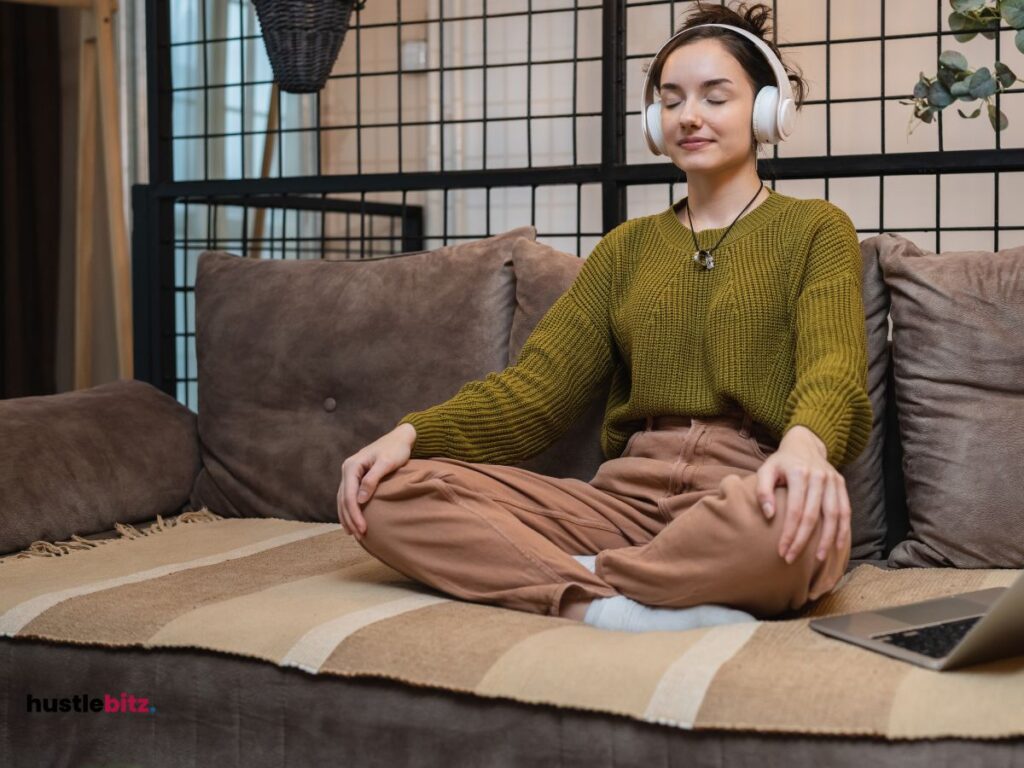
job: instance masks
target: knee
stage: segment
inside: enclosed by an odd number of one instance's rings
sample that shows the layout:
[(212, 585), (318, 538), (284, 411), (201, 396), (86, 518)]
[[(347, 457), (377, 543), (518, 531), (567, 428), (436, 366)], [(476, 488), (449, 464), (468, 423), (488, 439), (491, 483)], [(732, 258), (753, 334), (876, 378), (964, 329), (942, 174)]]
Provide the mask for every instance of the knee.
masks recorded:
[(410, 459), (407, 463), (382, 477), (368, 500), (359, 506), (367, 525), (367, 537), (371, 528), (387, 527), (391, 521), (401, 521), (409, 516), (412, 503), (424, 496), (438, 492), (435, 480), (451, 473), (448, 465), (429, 459)]
[(841, 574), (842, 570), (833, 578), (839, 560), (846, 560), (833, 550), (823, 562), (816, 558), (817, 547), (823, 527), (821, 517), (817, 519), (804, 546), (790, 564), (778, 552), (786, 520), (789, 491), (784, 485), (774, 488), (774, 515), (770, 520), (765, 516), (757, 496), (757, 474), (735, 479), (734, 490), (737, 503), (729, 505), (742, 519), (741, 527), (749, 525), (749, 530), (744, 530), (744, 548), (757, 563), (763, 577), (762, 583), (765, 588), (755, 599), (751, 607), (761, 616), (765, 617), (800, 608), (828, 591)]
[(445, 465), (432, 459), (410, 459), (408, 462), (380, 478), (372, 496), (367, 502), (367, 506), (375, 501), (394, 500), (414, 496), (421, 493), (424, 485), (434, 478), (441, 477), (449, 473)]
[[(722, 490), (732, 501), (725, 507), (737, 514), (736, 524), (743, 529), (750, 528), (749, 532), (762, 547), (771, 547), (777, 554), (778, 548), (785, 525), (789, 493), (787, 486), (777, 486), (773, 489), (774, 501), (774, 514), (770, 519), (765, 515), (757, 494), (757, 473), (741, 477), (732, 475), (724, 480)], [(815, 540), (821, 528), (820, 518), (812, 530), (811, 541)], [(725, 488), (728, 483), (732, 484), (731, 488)]]

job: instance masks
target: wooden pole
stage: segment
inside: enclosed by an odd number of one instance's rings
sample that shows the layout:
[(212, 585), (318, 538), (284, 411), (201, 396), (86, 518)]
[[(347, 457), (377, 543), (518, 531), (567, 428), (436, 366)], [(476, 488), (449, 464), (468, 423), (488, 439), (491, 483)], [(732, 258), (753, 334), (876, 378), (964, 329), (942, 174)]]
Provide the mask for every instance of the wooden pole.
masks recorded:
[[(267, 178), (269, 175), (275, 143), (280, 147), (280, 142), (275, 140), (279, 135), (277, 128), (279, 118), (277, 106), (279, 101), (279, 85), (275, 80), (272, 86), (261, 170), (261, 178)], [(263, 234), (265, 211), (264, 207), (257, 207), (254, 218), (252, 234), (250, 238), (250, 246), (247, 254), (250, 258), (259, 259)]]
[(95, 184), (96, 107), (97, 70), (96, 65), (96, 43), (93, 37), (86, 38), (84, 28), (80, 49), (77, 163), (77, 182), (75, 256), (75, 313), (74, 389), (83, 389), (93, 385), (92, 346), (94, 308), (93, 303), (93, 199)]
[(121, 174), (121, 150), (114, 57), (113, 13), (116, 7), (113, 0), (94, 0), (93, 10), (96, 25), (100, 104), (100, 123), (102, 138), (112, 265), (119, 378), (130, 379), (134, 377), (133, 362), (133, 341), (131, 291), (131, 270)]

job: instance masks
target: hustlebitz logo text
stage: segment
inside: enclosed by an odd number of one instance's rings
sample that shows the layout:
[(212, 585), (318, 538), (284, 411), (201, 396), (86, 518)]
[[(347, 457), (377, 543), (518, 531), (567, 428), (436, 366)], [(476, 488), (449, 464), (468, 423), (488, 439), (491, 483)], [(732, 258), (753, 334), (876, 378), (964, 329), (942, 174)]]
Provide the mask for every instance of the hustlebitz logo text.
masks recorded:
[(68, 697), (37, 697), (27, 693), (27, 706), (28, 713), (96, 713), (119, 714), (155, 714), (157, 710), (148, 697), (121, 692), (118, 694), (105, 693), (99, 696), (87, 694), (78, 694)]

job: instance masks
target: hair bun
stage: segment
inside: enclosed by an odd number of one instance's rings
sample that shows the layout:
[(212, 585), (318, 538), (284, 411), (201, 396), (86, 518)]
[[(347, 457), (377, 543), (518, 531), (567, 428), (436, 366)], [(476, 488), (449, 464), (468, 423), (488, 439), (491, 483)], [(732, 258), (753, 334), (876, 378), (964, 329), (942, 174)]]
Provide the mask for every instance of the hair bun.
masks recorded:
[(770, 22), (771, 16), (771, 8), (763, 3), (756, 3), (750, 4), (742, 3), (735, 9), (722, 5), (703, 6), (701, 0), (697, 0), (696, 4), (697, 8), (686, 19), (679, 31), (701, 24), (714, 23), (728, 24), (742, 28), (767, 41), (771, 39), (772, 33)]

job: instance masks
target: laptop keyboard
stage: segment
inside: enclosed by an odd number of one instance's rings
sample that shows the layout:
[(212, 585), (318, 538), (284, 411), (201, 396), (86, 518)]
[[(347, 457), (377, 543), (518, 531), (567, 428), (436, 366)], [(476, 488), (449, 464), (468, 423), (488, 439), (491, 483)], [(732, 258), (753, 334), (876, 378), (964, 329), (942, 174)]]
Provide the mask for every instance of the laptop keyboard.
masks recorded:
[(942, 658), (949, 654), (952, 650), (982, 616), (978, 616), (876, 636), (875, 639), (933, 658)]

